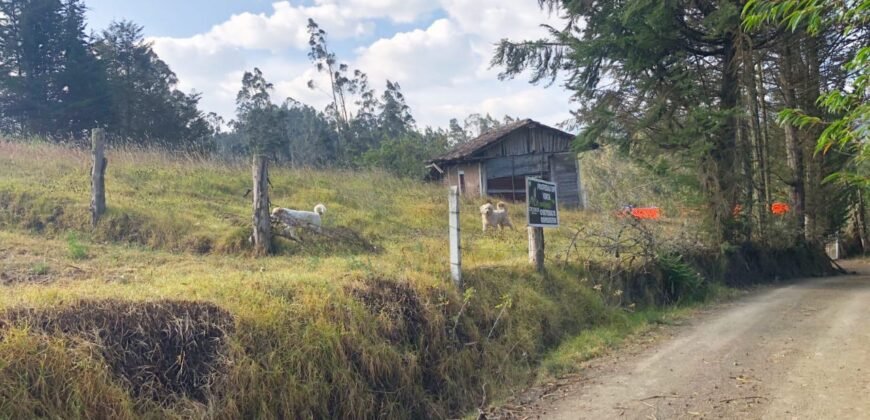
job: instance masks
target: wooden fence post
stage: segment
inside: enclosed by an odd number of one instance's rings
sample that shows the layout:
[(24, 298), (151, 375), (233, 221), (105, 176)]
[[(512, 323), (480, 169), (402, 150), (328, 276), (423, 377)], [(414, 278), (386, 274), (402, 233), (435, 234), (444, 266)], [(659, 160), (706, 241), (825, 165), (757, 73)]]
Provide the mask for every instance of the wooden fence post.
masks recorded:
[(99, 128), (94, 128), (91, 133), (92, 141), (92, 149), (93, 165), (91, 175), (91, 182), (92, 186), (90, 210), (91, 210), (91, 223), (95, 228), (99, 220), (106, 210), (105, 185), (105, 173), (108, 162), (105, 156), (105, 142), (103, 130)]
[(253, 176), (253, 235), (252, 235), (255, 252), (259, 255), (268, 255), (271, 251), (271, 221), (270, 204), (268, 186), (268, 158), (260, 154), (255, 154), (253, 158), (252, 170)]
[(544, 234), (544, 229), (540, 227), (528, 227), (529, 249), (529, 260), (535, 267), (538, 272), (543, 272), (544, 270), (545, 249)]
[(458, 288), (462, 288), (461, 257), (461, 239), (460, 235), (461, 231), (460, 224), (459, 196), (460, 194), (459, 187), (454, 186), (449, 189), (449, 234), (450, 256), (450, 270), (452, 279)]

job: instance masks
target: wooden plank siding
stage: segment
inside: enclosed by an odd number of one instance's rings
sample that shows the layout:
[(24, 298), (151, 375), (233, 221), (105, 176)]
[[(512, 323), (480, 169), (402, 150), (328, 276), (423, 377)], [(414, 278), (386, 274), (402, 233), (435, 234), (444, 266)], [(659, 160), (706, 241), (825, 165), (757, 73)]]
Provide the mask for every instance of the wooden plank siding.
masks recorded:
[(440, 164), (444, 171), (443, 176), (444, 183), (448, 186), (459, 186), (459, 171), (464, 173), (463, 195), (471, 197), (493, 196), (508, 200), (525, 201), (526, 177), (534, 177), (556, 182), (559, 190), (559, 201), (561, 206), (570, 207), (582, 206), (583, 200), (577, 155), (570, 150), (573, 136), (557, 129), (542, 125), (526, 119), (525, 123), (501, 132), (482, 136), (472, 142), (482, 143), (478, 148), (462, 146), (447, 156)]
[(549, 179), (550, 173), (547, 155), (543, 154), (536, 155), (522, 155), (496, 158), (485, 161), (484, 165), (486, 176), (486, 182), (488, 195), (495, 196), (508, 200), (519, 201), (525, 200), (525, 177), (535, 177)]
[(558, 195), (559, 204), (568, 207), (579, 207), (581, 204), (581, 198), (580, 185), (578, 171), (577, 156), (572, 153), (552, 155), (550, 159), (551, 180), (556, 182)]
[[(481, 190), (482, 176), (480, 169), (482, 165), (476, 162), (453, 165), (445, 169), (444, 183), (446, 187), (456, 186), (460, 187), (462, 195), (472, 197), (481, 197), (486, 194)], [(463, 173), (464, 185), (460, 185), (460, 172)]]
[(487, 179), (515, 176), (529, 174), (527, 175), (537, 174), (535, 175), (546, 174), (548, 177), (550, 173), (548, 159), (547, 155), (525, 155), (523, 156), (516, 156), (496, 158), (484, 161), (484, 165), (486, 169)]
[(528, 176), (556, 182), (558, 187), (560, 205), (568, 207), (580, 207), (582, 203), (581, 196), (578, 166), (576, 156), (572, 153), (548, 155), (532, 155), (493, 159), (485, 162), (484, 166), (486, 175), (486, 190), (489, 195), (516, 201), (525, 201), (525, 180)]
[(557, 133), (544, 129), (522, 129), (509, 134), (503, 140), (480, 151), (480, 157), (486, 159), (498, 157), (515, 156), (534, 154), (562, 153), (570, 150), (570, 144), (572, 139), (557, 135)]

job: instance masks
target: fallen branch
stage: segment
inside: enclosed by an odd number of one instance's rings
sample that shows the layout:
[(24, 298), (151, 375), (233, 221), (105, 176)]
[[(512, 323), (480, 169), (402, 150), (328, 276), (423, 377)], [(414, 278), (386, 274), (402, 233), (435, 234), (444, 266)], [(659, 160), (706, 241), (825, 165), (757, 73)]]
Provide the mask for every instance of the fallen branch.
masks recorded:
[(830, 262), (834, 265), (836, 269), (839, 273), (844, 275), (851, 274), (858, 274), (855, 272), (850, 272), (837, 263), (836, 260), (829, 258)]

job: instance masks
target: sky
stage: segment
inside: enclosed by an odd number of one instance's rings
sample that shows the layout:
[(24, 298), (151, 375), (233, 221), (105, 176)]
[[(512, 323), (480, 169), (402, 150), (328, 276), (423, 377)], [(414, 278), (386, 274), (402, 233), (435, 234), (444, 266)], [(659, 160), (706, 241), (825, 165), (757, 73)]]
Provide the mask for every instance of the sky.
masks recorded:
[[(307, 56), (308, 49), (307, 20), (312, 17), (328, 33), (330, 46), (341, 61), (368, 74), (370, 82), (381, 92), (387, 79), (400, 83), (419, 126), (446, 127), (451, 118), (463, 118), (472, 113), (531, 118), (552, 125), (568, 120), (572, 106), (569, 95), (558, 83), (550, 87), (530, 85), (526, 76), (508, 81), (498, 81), (498, 69), (491, 69), (489, 63), (496, 44), (502, 38), (517, 40), (542, 38), (547, 34), (540, 24), (559, 25), (559, 18), (539, 9), (534, 0), (150, 0), (87, 0), (89, 29), (98, 32), (114, 20), (128, 19), (144, 26), (144, 32), (158, 54), (177, 74), (181, 91), (202, 93), (201, 110), (215, 112), (229, 120), (234, 116), (234, 100), (244, 72), (258, 67), (275, 87), (272, 99), (279, 103), (289, 96), (322, 110), (330, 100), (326, 75), (317, 73)], [(313, 79), (317, 88), (313, 90), (306, 85)]]

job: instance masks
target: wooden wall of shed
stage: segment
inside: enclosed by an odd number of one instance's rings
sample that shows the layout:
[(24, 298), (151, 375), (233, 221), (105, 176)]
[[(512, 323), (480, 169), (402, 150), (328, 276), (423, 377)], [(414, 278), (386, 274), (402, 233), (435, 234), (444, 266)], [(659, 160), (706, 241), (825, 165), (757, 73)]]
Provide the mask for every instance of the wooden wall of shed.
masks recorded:
[(465, 184), (463, 192), (465, 196), (478, 197), (489, 195), (520, 201), (525, 200), (525, 178), (530, 176), (556, 181), (559, 186), (560, 204), (566, 207), (581, 207), (583, 203), (578, 166), (574, 154), (570, 153), (572, 138), (552, 129), (537, 127), (539, 128), (518, 130), (508, 135), (503, 139), (475, 153), (472, 158), (479, 159), (484, 163), (460, 163), (444, 167), (443, 182), (445, 186), (459, 186), (459, 171), (464, 172)]
[(558, 134), (556, 131), (540, 128), (525, 130), (519, 130), (510, 134), (504, 139), (482, 150), (481, 155), (485, 158), (489, 158), (535, 154), (542, 154), (561, 153), (569, 151), (572, 139)]
[(485, 194), (485, 190), (482, 190), (482, 183), (483, 175), (481, 171), (481, 164), (476, 163), (465, 163), (453, 165), (444, 168), (445, 172), (443, 179), (444, 185), (448, 187), (455, 186), (459, 186), (459, 173), (462, 172), (464, 173), (465, 184), (462, 190), (463, 194), (468, 197), (481, 197)]
[(510, 200), (521, 201), (525, 200), (525, 178), (534, 177), (556, 182), (558, 186), (560, 206), (572, 208), (582, 207), (582, 197), (577, 159), (576, 155), (570, 152), (557, 154), (535, 154), (494, 158), (484, 162), (486, 185), (486, 194)]
[(570, 153), (565, 154), (552, 155), (550, 160), (551, 180), (557, 184), (558, 199), (560, 205), (573, 208), (582, 207), (582, 196), (578, 166), (578, 159), (576, 154)]
[(488, 160), (484, 163), (487, 194), (508, 200), (519, 201), (525, 201), (525, 177), (532, 177), (549, 179), (550, 173), (547, 155), (541, 154), (533, 155), (524, 155), (494, 158)]

